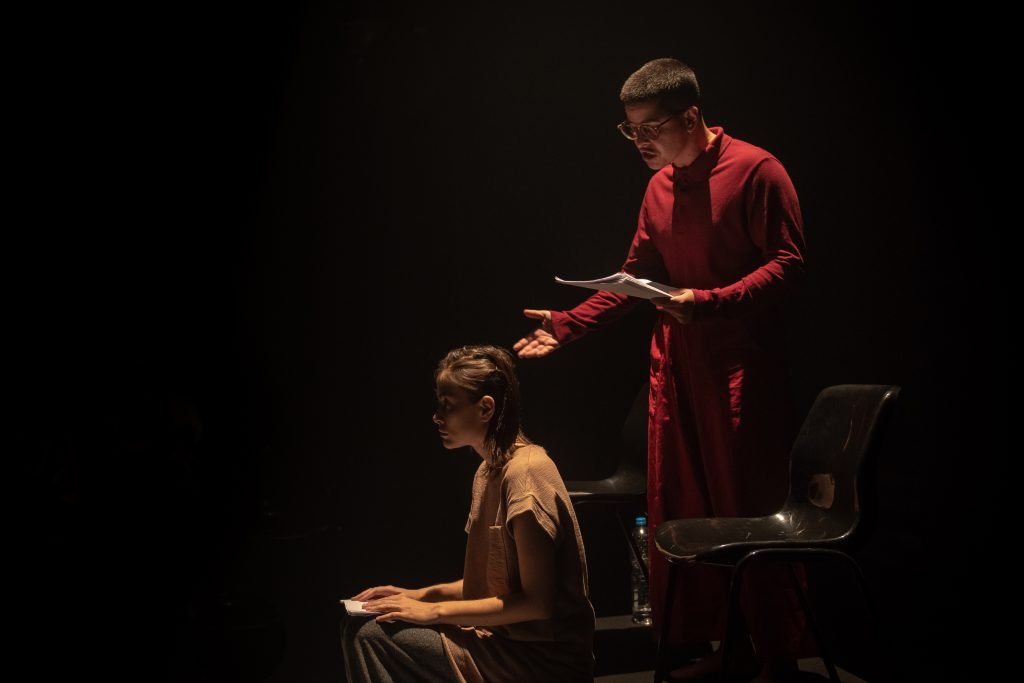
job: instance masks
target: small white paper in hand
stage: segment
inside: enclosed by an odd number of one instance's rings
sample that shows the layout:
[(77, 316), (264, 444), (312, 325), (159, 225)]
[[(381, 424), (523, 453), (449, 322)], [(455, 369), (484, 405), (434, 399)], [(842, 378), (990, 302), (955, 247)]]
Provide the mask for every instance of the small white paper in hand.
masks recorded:
[(348, 614), (352, 616), (375, 616), (381, 614), (378, 612), (368, 611), (363, 609), (364, 601), (348, 600), (339, 601), (343, 604)]

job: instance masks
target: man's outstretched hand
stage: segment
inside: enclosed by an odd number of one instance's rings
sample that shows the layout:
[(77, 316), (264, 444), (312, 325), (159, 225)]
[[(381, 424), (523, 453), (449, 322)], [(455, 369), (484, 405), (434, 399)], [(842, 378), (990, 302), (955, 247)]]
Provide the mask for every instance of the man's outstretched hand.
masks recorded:
[(524, 315), (529, 318), (541, 320), (540, 326), (529, 334), (522, 338), (514, 344), (513, 349), (521, 358), (533, 358), (545, 356), (559, 348), (559, 342), (555, 337), (551, 317), (551, 312), (547, 310), (540, 310), (524, 309)]

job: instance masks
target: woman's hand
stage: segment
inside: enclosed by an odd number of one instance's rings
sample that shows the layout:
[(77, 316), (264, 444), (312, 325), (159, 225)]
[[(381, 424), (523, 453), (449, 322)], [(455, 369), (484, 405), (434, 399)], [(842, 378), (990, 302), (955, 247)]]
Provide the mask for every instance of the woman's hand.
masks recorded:
[(368, 611), (381, 612), (380, 616), (375, 618), (376, 622), (401, 620), (417, 624), (430, 624), (437, 623), (439, 616), (438, 603), (428, 603), (413, 599), (405, 595), (395, 594), (366, 602), (362, 608)]
[(388, 585), (369, 588), (349, 599), (363, 602), (379, 598), (396, 595), (403, 596), (416, 600), (422, 600), (426, 589), (407, 589)]
[(670, 315), (682, 324), (687, 324), (692, 321), (695, 304), (695, 298), (692, 289), (683, 289), (675, 291), (671, 297), (657, 297), (650, 300), (658, 309)]

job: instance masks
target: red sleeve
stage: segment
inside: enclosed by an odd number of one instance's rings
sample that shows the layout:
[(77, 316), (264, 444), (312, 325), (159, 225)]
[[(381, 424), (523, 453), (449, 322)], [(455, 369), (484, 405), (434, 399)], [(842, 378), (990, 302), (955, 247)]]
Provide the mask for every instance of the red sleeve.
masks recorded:
[[(643, 299), (610, 292), (598, 292), (568, 311), (552, 311), (552, 321), (555, 337), (562, 343), (571, 342), (591, 331), (598, 329), (615, 321), (637, 305)], [(642, 205), (637, 229), (626, 259), (621, 270), (634, 276), (661, 282), (667, 282), (666, 268), (660, 254), (648, 234), (646, 210)]]
[(803, 279), (805, 270), (803, 254), (805, 250), (804, 231), (798, 198), (794, 187), (782, 164), (776, 158), (768, 157), (760, 163), (753, 173), (746, 203), (748, 235), (760, 252), (763, 265), (734, 283), (724, 287), (705, 290), (693, 290), (695, 298), (694, 320), (743, 317), (757, 307), (775, 304)]

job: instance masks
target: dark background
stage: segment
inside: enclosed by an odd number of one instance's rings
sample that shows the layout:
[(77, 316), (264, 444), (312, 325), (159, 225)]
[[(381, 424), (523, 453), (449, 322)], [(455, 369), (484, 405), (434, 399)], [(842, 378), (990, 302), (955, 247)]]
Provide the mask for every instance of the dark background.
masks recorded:
[[(903, 403), (879, 465), (880, 530), (860, 555), (879, 606), (886, 665), (875, 671), (856, 646), (843, 664), (865, 675), (907, 680), (960, 680), (977, 666), (998, 671), (1011, 644), (990, 616), (1017, 599), (1002, 552), (1010, 491), (1006, 384), (1011, 381), (1005, 263), (1013, 224), (999, 224), (995, 204), (1007, 188), (995, 169), (1005, 156), (999, 19), (990, 13), (920, 14), (848, 3), (673, 3), (539, 11), (518, 4), (372, 9), (355, 3), (307, 3), (76, 10), (13, 21), (24, 42), (12, 64), (14, 173), (10, 238), (12, 445), (12, 615), (22, 651), (39, 672), (128, 670), (138, 680), (327, 680), (342, 680), (337, 600), (380, 582), (413, 586), (458, 578), (475, 455), (443, 450), (432, 426), (432, 367), (449, 348), (470, 342), (510, 345), (530, 328), (521, 308), (570, 308), (582, 291), (556, 285), (551, 277), (592, 278), (617, 270), (626, 253), (649, 172), (617, 130), (620, 83), (646, 60), (672, 55), (694, 66), (703, 88), (706, 123), (773, 152), (785, 165), (800, 196), (808, 241), (809, 286), (793, 308), (792, 355), (797, 403), (803, 413), (824, 385), (850, 382), (900, 384)], [(551, 357), (520, 363), (528, 433), (551, 451), (567, 480), (605, 476), (614, 465), (616, 433), (646, 373), (650, 309)], [(598, 615), (628, 612), (627, 560), (607, 519), (582, 514)], [(856, 604), (838, 611), (858, 631)]]

